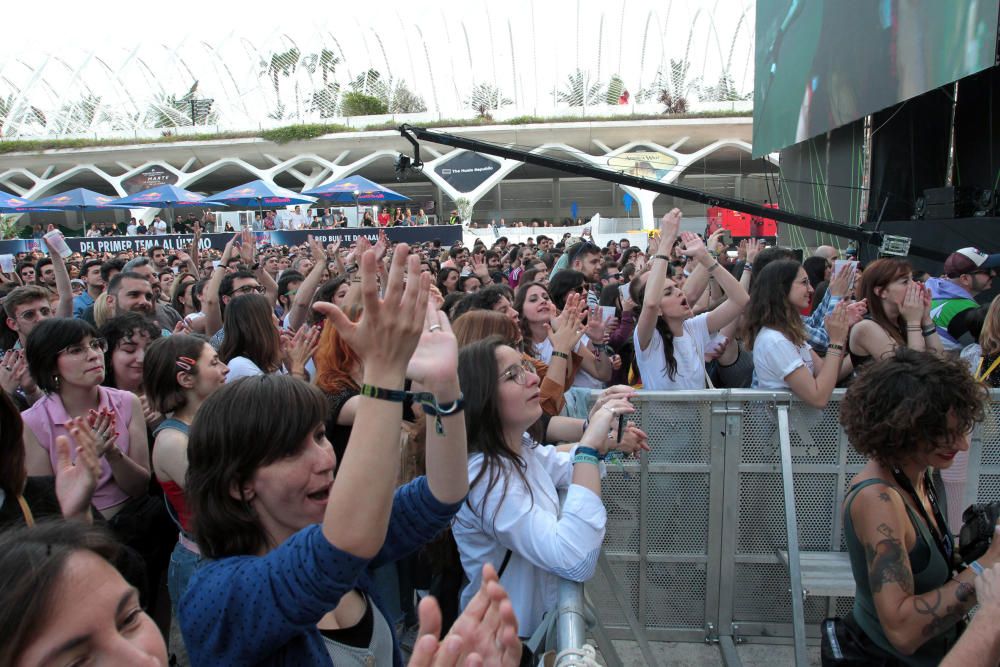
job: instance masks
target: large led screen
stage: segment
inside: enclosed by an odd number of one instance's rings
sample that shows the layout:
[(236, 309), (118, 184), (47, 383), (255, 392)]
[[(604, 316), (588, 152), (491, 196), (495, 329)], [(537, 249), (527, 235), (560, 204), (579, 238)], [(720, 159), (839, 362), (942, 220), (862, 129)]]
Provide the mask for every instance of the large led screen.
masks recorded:
[(770, 153), (846, 124), (890, 106), (994, 65), (996, 55), (998, 0), (756, 0), (756, 21), (753, 156)]

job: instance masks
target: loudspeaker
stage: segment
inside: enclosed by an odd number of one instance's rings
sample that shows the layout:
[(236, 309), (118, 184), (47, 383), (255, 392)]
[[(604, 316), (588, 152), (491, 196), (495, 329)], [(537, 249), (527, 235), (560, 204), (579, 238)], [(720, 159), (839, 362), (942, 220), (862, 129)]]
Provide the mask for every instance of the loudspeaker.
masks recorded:
[(996, 210), (996, 199), (994, 190), (988, 188), (978, 189), (974, 200), (975, 208), (974, 216), (980, 217), (993, 216)]
[(924, 197), (926, 204), (926, 210), (923, 217), (929, 219), (952, 219), (972, 216), (976, 209), (975, 201), (977, 193), (977, 189), (970, 186), (955, 186), (951, 187), (942, 187), (928, 188), (924, 190)]

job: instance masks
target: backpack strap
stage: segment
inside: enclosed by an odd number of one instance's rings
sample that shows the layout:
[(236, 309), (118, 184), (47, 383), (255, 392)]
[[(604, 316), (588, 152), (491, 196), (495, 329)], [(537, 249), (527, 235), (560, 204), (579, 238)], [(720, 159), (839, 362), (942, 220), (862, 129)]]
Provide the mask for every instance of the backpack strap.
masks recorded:
[(512, 549), (507, 549), (506, 553), (501, 564), (499, 569), (497, 573), (498, 579), (501, 578), (509, 563), (512, 553)]

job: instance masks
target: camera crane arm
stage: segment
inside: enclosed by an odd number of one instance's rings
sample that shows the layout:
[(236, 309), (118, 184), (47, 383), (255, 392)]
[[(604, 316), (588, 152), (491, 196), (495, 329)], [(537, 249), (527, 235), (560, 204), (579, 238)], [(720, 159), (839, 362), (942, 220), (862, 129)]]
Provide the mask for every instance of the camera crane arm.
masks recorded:
[[(719, 206), (751, 215), (775, 220), (820, 232), (827, 233), (878, 247), (882, 245), (884, 235), (880, 232), (767, 207), (740, 199), (716, 195), (674, 184), (669, 184), (553, 157), (473, 139), (404, 124), (399, 129), (402, 136), (415, 147), (415, 167), (419, 160), (419, 139), (498, 157), (520, 161), (525, 163), (668, 195), (713, 206)], [(942, 262), (948, 254), (935, 249), (913, 245), (908, 249), (910, 254)]]

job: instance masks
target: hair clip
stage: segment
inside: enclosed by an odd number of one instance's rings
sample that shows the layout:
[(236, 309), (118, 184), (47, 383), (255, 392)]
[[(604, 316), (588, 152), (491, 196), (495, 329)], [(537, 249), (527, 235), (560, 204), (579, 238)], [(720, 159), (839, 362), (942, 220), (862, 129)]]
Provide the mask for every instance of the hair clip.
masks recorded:
[(176, 364), (178, 367), (187, 372), (191, 372), (197, 364), (195, 360), (185, 356), (182, 356), (177, 358)]

